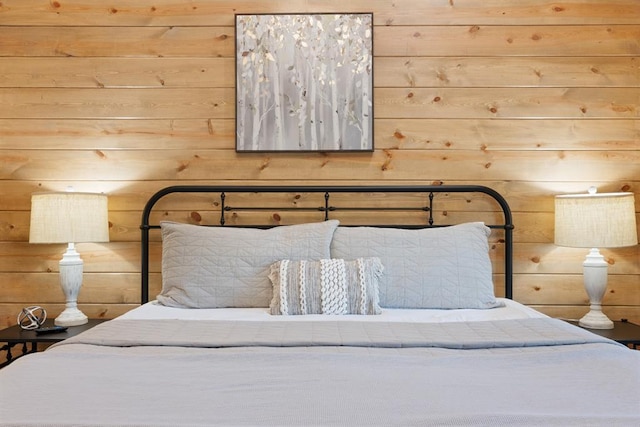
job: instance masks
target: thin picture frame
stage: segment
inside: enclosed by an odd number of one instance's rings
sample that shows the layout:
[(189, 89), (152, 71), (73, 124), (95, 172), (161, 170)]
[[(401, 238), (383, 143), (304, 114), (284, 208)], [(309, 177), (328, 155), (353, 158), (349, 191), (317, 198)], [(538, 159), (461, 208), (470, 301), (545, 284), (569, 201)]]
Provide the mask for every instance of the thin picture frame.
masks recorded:
[(373, 13), (301, 13), (297, 14), (235, 14), (236, 120), (236, 152), (295, 152), (374, 151), (373, 118)]

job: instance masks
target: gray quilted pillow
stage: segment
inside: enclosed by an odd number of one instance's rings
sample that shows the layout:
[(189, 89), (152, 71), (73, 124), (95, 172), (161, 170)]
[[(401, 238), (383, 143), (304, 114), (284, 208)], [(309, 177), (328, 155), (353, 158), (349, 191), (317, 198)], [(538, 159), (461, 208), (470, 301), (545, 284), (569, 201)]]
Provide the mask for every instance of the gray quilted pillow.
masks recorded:
[(277, 227), (265, 230), (244, 228), (218, 227), (208, 227), (170, 222), (160, 222), (163, 242), (162, 269), (162, 293), (156, 297), (161, 304), (174, 307), (199, 308), (244, 307), (268, 307), (272, 296), (272, 287), (268, 277), (270, 264), (282, 259), (316, 259), (329, 258), (330, 242), (339, 221), (333, 220), (324, 222)]
[(273, 285), (273, 298), (270, 305), (270, 314), (281, 315), (330, 314), (336, 315), (351, 314), (369, 315), (381, 313), (378, 292), (378, 281), (384, 270), (379, 258), (359, 258), (351, 261), (340, 259), (325, 259), (318, 261), (299, 261), (283, 260), (271, 265), (270, 279)]
[(385, 268), (385, 273), (379, 282), (380, 306), (390, 308), (429, 308), (452, 309), (467, 308), (482, 309), (502, 306), (495, 298), (488, 242), (490, 231), (483, 223), (475, 222), (440, 228), (413, 230), (367, 227), (340, 227), (336, 230), (331, 246), (331, 256), (335, 258), (355, 259), (361, 257), (379, 257)]

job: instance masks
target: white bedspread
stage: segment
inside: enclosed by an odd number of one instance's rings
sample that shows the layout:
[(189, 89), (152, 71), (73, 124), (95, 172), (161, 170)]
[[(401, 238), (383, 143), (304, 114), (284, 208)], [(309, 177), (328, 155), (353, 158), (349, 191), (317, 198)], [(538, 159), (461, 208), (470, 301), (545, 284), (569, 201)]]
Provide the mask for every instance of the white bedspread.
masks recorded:
[(342, 316), (325, 316), (319, 322), (308, 316), (286, 318), (279, 316), (271, 321), (138, 319), (156, 308), (145, 308), (115, 321), (104, 323), (47, 351), (23, 357), (0, 372), (0, 427), (141, 426), (392, 426), (640, 426), (640, 353), (561, 321), (530, 313), (515, 319), (444, 322), (431, 321), (413, 322), (383, 321), (381, 316), (359, 316), (357, 321), (343, 321)]

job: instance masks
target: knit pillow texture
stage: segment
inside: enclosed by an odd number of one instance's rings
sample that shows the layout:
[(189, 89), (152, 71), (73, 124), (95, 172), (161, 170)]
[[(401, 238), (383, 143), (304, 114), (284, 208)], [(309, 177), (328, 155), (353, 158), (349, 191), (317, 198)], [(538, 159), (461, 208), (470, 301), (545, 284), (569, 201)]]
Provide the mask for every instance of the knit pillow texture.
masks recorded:
[(368, 315), (380, 314), (378, 290), (378, 282), (383, 273), (383, 266), (379, 258), (371, 257), (352, 260), (336, 259), (323, 259), (318, 261), (302, 260), (297, 261), (281, 260), (271, 265), (270, 279), (273, 286), (273, 296), (270, 306), (270, 313), (274, 315), (305, 315), (310, 314), (343, 315), (349, 314)]

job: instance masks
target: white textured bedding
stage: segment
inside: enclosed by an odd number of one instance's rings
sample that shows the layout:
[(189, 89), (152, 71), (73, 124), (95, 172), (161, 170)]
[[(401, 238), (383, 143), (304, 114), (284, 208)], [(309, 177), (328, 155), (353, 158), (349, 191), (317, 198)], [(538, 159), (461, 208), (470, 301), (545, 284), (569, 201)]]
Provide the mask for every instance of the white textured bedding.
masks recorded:
[(284, 316), (277, 316), (278, 321), (206, 320), (121, 320), (103, 323), (44, 352), (25, 356), (0, 372), (0, 427), (52, 427), (93, 426), (97, 427), (278, 426), (552, 426), (557, 427), (640, 426), (640, 353), (556, 319), (546, 317), (476, 322), (431, 322), (413, 323), (369, 321), (338, 321), (336, 316), (325, 316), (329, 321), (286, 321)]
[(155, 301), (150, 302), (132, 310), (115, 319), (140, 320), (168, 319), (189, 320), (234, 320), (257, 321), (336, 321), (394, 322), (431, 323), (504, 320), (548, 317), (543, 314), (511, 299), (497, 299), (504, 303), (504, 307), (483, 310), (471, 309), (444, 310), (438, 309), (383, 309), (381, 315), (342, 315), (338, 316), (322, 315), (284, 316), (271, 315), (268, 308), (229, 308), (207, 309), (187, 309), (164, 306)]

